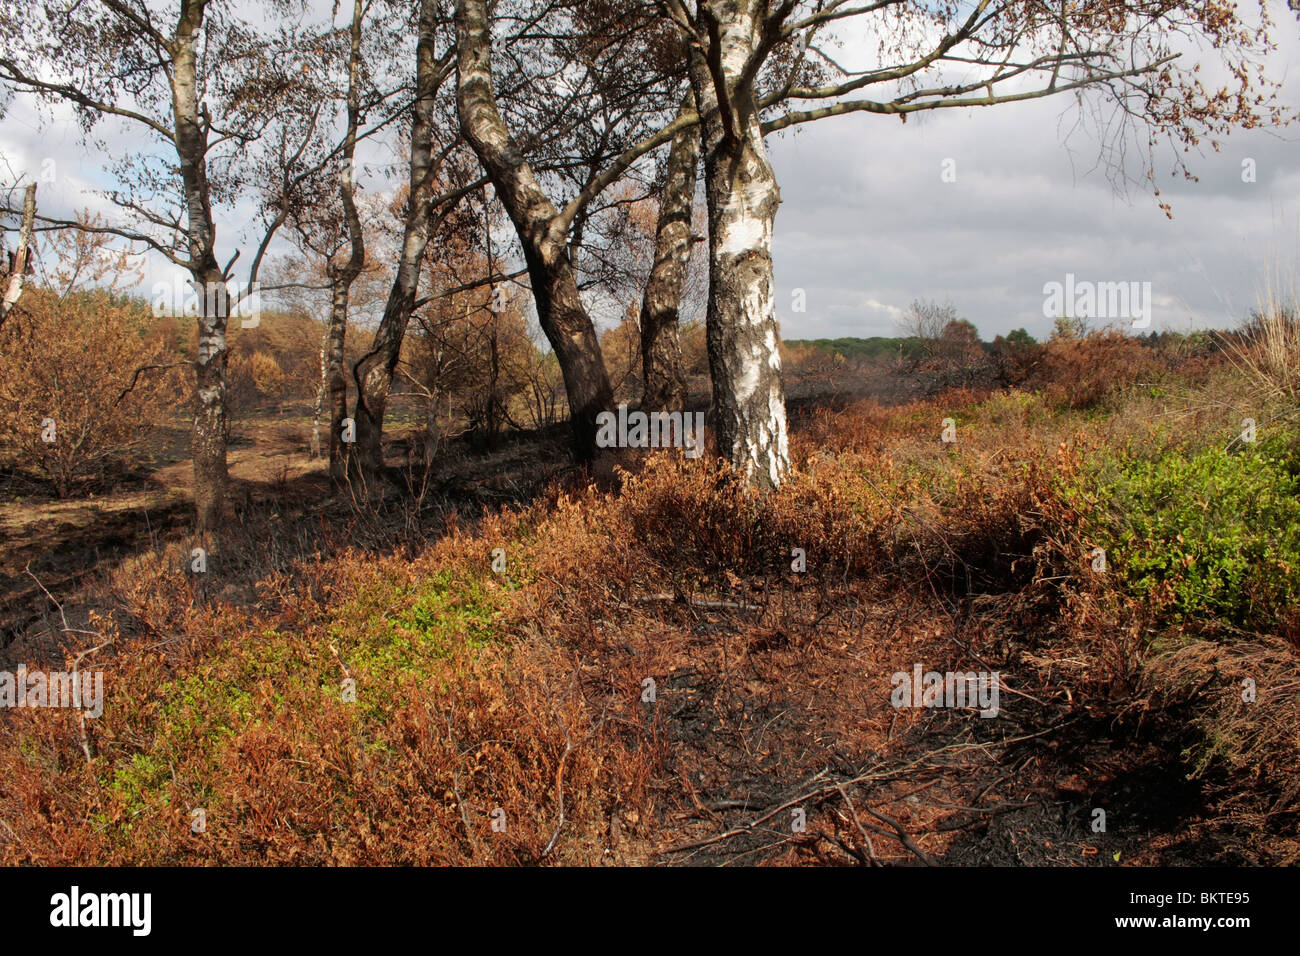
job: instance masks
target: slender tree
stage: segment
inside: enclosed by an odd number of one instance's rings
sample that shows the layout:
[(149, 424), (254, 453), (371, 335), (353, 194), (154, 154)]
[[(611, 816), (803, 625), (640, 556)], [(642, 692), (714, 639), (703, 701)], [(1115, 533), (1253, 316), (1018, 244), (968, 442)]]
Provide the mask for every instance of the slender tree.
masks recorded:
[[(39, 229), (86, 228), (138, 242), (190, 274), (198, 302), (198, 332), (191, 439), (196, 517), (199, 530), (218, 530), (226, 496), (229, 417), (226, 399), (227, 325), (234, 299), (226, 293), (239, 248), (222, 267), (218, 260), (214, 205), (236, 198), (239, 164), (246, 159), (269, 127), (291, 115), (300, 122), (292, 65), (297, 62), (296, 37), (289, 31), (267, 36), (207, 0), (90, 0), (57, 0), (37, 8), (11, 0), (0, 0), (6, 43), (0, 55), (0, 77), (19, 91), (74, 108), (87, 135), (100, 123), (115, 118), (149, 136), (172, 154), (138, 154), (116, 169), (122, 186), (107, 195), (123, 212), (123, 221), (95, 226), (41, 215)], [(248, 267), (245, 290), (255, 287), (262, 258), (281, 219), (272, 223)]]
[[(0, 263), (6, 270), (6, 278), (0, 289), (0, 329), (21, 297), (26, 277), (30, 266), (33, 232), (36, 214), (36, 183), (29, 183), (24, 188), (20, 223), (15, 248), (8, 263)], [(4, 257), (5, 247), (0, 243), (0, 257)]]
[[(678, 131), (672, 142), (666, 162), (664, 184), (660, 199), (652, 268), (645, 287), (640, 314), (641, 351), (644, 386), (642, 408), (647, 411), (680, 410), (684, 405), (686, 388), (682, 367), (679, 328), (680, 309), (694, 243), (692, 225), (700, 150), (700, 131), (697, 126)], [(683, 102), (682, 113), (689, 113), (695, 109), (692, 95)]]
[[(1096, 105), (1134, 122), (1107, 125), (1121, 154), (1132, 128), (1144, 131), (1148, 147), (1163, 139), (1190, 148), (1203, 136), (1282, 117), (1262, 72), (1271, 21), (1263, 3), (1258, 24), (1251, 27), (1231, 0), (1098, 0), (1088, 3), (1025, 0), (919, 3), (904, 0), (663, 0), (663, 12), (678, 28), (689, 50), (689, 72), (703, 126), (703, 159), (710, 228), (710, 295), (707, 336), (720, 451), (760, 489), (779, 486), (789, 469), (770, 248), (780, 193), (763, 138), (773, 132), (827, 117), (858, 112), (905, 117), (917, 111), (997, 105), (1062, 94), (1096, 96)], [(851, 69), (825, 50), (818, 39), (836, 40), (836, 28), (848, 26), (854, 34), (876, 38), (868, 68)], [(1224, 86), (1210, 89), (1186, 50), (1194, 40), (1207, 44), (1223, 62)], [(805, 65), (810, 57), (823, 81), (809, 81)]]
[(373, 494), (378, 492), (383, 471), (382, 440), (383, 420), (405, 333), (416, 304), (422, 264), (430, 238), (437, 225), (435, 215), (452, 207), (472, 186), (444, 189), (446, 161), (459, 143), (454, 131), (441, 136), (438, 112), (438, 93), (455, 69), (455, 47), (447, 37), (442, 54), (437, 51), (441, 27), (446, 26), (437, 0), (422, 0), (419, 9), (412, 116), (409, 137), (409, 175), (398, 261), (389, 297), (369, 351), (352, 366), (358, 394), (354, 417), (356, 423), (355, 474)]
[(335, 182), (332, 188), (316, 188), (329, 183), (304, 182), (296, 194), (287, 196), (287, 204), (301, 247), (323, 259), (329, 305), (320, 351), (321, 381), (314, 410), (313, 447), (319, 447), (322, 419), (328, 406), (328, 467), (332, 483), (337, 487), (346, 481), (346, 445), (343, 432), (347, 411), (347, 380), (343, 362), (351, 291), (366, 263), (366, 241), (356, 198), (355, 157), (365, 111), (383, 101), (384, 97), (363, 88), (363, 28), (368, 6), (363, 0), (354, 0), (344, 56), (346, 77), (344, 121), (339, 144), (326, 147), (338, 157), (338, 164), (321, 164)]
[[(646, 100), (663, 95), (663, 80), (671, 78), (645, 46), (657, 42), (644, 10), (633, 5), (622, 11), (622, 22), (598, 5), (564, 12), (561, 26), (579, 41), (563, 51), (568, 60), (556, 70), (562, 78), (561, 110), (533, 121), (534, 128), (544, 131), (565, 123), (572, 129), (594, 131), (599, 148), (579, 161), (590, 172), (575, 195), (561, 206), (553, 201), (529, 155), (530, 149), (543, 153), (564, 138), (560, 134), (548, 145), (537, 132), (521, 140), (503, 117), (494, 83), (492, 25), (486, 0), (457, 0), (458, 106), (461, 128), (488, 175), (515, 228), (528, 269), (541, 326), (558, 359), (568, 395), (575, 453), (589, 459), (595, 451), (596, 416), (612, 404), (612, 393), (592, 319), (580, 294), (578, 251), (591, 204), (638, 160), (669, 142), (679, 132), (699, 122), (693, 109), (666, 118)], [(620, 125), (642, 130), (649, 124), (645, 136), (614, 148)], [(525, 20), (531, 30), (540, 15)], [(632, 68), (634, 52), (640, 72)], [(552, 152), (550, 162), (563, 164)], [(566, 77), (566, 67), (578, 78)]]

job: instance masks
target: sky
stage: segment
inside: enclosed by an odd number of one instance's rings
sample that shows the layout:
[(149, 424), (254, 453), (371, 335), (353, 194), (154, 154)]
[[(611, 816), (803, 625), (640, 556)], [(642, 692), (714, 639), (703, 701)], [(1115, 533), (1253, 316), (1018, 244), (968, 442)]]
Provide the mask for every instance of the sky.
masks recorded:
[[(1044, 284), (1068, 281), (1150, 283), (1152, 329), (1230, 328), (1246, 316), (1269, 284), (1292, 291), (1300, 254), (1300, 127), (1233, 131), (1217, 154), (1208, 146), (1183, 157), (1198, 183), (1174, 175), (1170, 151), (1155, 152), (1157, 197), (1142, 171), (1141, 156), (1130, 151), (1125, 170), (1100, 162), (1100, 144), (1070, 97), (1057, 97), (991, 107), (928, 111), (899, 118), (859, 113), (819, 120), (767, 141), (783, 195), (773, 241), (778, 310), (785, 339), (898, 334), (900, 315), (915, 298), (950, 303), (988, 339), (1021, 326), (1040, 339), (1050, 333), (1054, 320), (1044, 315)], [(1283, 85), (1279, 102), (1300, 107), (1300, 24), (1284, 9), (1274, 12), (1278, 50), (1266, 62), (1266, 75)], [(1222, 64), (1189, 51), (1210, 75)], [(805, 290), (806, 312), (793, 310), (796, 289)], [(1253, 160), (1254, 182), (1242, 181), (1245, 160)], [(1172, 204), (1172, 221), (1157, 204)], [(1115, 187), (1126, 171), (1131, 185)], [(845, 38), (850, 58), (855, 41)]]
[[(987, 339), (1020, 327), (1043, 339), (1053, 324), (1044, 313), (1045, 283), (1075, 281), (1149, 283), (1154, 329), (1225, 328), (1240, 322), (1270, 282), (1290, 290), (1300, 261), (1300, 127), (1238, 131), (1223, 140), (1223, 149), (1184, 157), (1199, 182), (1186, 183), (1165, 160), (1156, 165), (1162, 200), (1172, 204), (1173, 220), (1167, 218), (1147, 182), (1116, 189), (1114, 169), (1098, 165), (1098, 143), (1085, 130), (1069, 133), (1078, 112), (1072, 100), (1061, 97), (985, 108), (914, 113), (905, 125), (896, 118), (861, 113), (826, 119), (769, 138), (768, 145), (783, 199), (776, 221), (774, 257), (778, 315), (784, 339), (899, 334), (899, 318), (915, 298), (948, 302)], [(17, 97), (0, 123), (0, 150), (15, 169), (37, 176), (53, 161), (54, 181), (40, 186), (41, 211), (65, 215), (75, 207), (112, 208), (94, 191), (108, 183), (103, 155), (82, 144), (79, 131), (64, 109), (45, 123), (26, 98)], [(1283, 102), (1300, 106), (1300, 25), (1282, 9), (1276, 36), (1281, 48), (1269, 61), (1269, 74), (1284, 84)], [(247, 205), (223, 211), (217, 227), (228, 244), (249, 219)], [(130, 153), (135, 135), (104, 128), (110, 153)], [(150, 261), (142, 291), (171, 278), (171, 265)], [(1243, 160), (1253, 160), (1255, 182), (1243, 182)]]
[[(945, 111), (911, 117), (905, 125), (889, 116), (853, 115), (819, 121), (768, 145), (783, 195), (773, 240), (777, 300), (784, 338), (896, 335), (900, 314), (916, 297), (950, 303), (988, 339), (1020, 326), (1041, 339), (1053, 324), (1044, 314), (1044, 284), (1074, 275), (1077, 280), (1151, 282), (1153, 329), (1228, 327), (1244, 317), (1270, 279), (1290, 284), (1297, 265), (1297, 220), (1300, 208), (1300, 129), (1236, 132), (1226, 140), (1221, 153), (1187, 157), (1198, 184), (1164, 176), (1159, 200), (1146, 182), (1117, 190), (1104, 168), (1096, 168), (1097, 142), (1079, 134), (1065, 145), (1061, 122), (1071, 122), (1069, 107), (1044, 100), (979, 110)], [(1244, 159), (1255, 160), (1255, 183), (1242, 182)], [(806, 312), (791, 311), (797, 288), (805, 290)], [(1172, 203), (1172, 221), (1156, 204)]]

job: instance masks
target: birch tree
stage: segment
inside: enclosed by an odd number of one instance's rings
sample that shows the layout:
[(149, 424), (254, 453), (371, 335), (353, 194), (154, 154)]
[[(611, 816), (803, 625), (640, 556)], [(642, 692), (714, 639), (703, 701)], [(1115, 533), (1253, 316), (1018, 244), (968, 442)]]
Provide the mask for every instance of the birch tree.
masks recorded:
[[(0, 55), (0, 79), (46, 103), (72, 107), (87, 137), (103, 122), (115, 119), (163, 148), (157, 153), (142, 149), (122, 158), (114, 170), (122, 186), (106, 195), (122, 212), (122, 221), (95, 227), (96, 232), (122, 237), (150, 250), (190, 274), (198, 302), (198, 343), (195, 361), (191, 438), (196, 521), (201, 532), (219, 528), (226, 496), (229, 413), (226, 402), (227, 328), (232, 302), (226, 290), (239, 249), (223, 265), (218, 262), (214, 205), (234, 198), (232, 172), (270, 125), (290, 108), (295, 80), (285, 68), (295, 63), (292, 33), (265, 36), (211, 0), (55, 0), (38, 8), (12, 0), (0, 0), (6, 43)], [(271, 237), (268, 233), (258, 245), (247, 272), (246, 289), (252, 289)], [(40, 229), (79, 228), (79, 222), (42, 216)], [(281, 14), (292, 8), (280, 3)]]
[[(695, 126), (683, 129), (674, 136), (665, 165), (665, 180), (660, 199), (651, 272), (646, 282), (640, 313), (640, 330), (643, 383), (642, 409), (646, 411), (683, 410), (686, 394), (679, 336), (680, 309), (694, 243), (692, 225), (700, 150), (700, 129)], [(694, 99), (692, 95), (683, 102), (682, 114), (694, 112)]]
[[(759, 488), (776, 488), (790, 471), (773, 288), (771, 245), (780, 192), (763, 137), (799, 124), (838, 115), (869, 113), (901, 117), (927, 110), (993, 106), (1066, 93), (1121, 122), (1101, 122), (1115, 156), (1122, 156), (1132, 135), (1149, 149), (1161, 141), (1190, 150), (1205, 136), (1284, 118), (1263, 75), (1262, 55), (1270, 48), (1267, 4), (1260, 3), (1259, 23), (1249, 25), (1231, 0), (1099, 0), (1083, 4), (1060, 0), (977, 0), (973, 2), (886, 0), (663, 0), (664, 14), (677, 26), (687, 46), (690, 78), (702, 120), (706, 196), (709, 206), (711, 292), (708, 319), (708, 341), (719, 450)], [(847, 35), (867, 37), (868, 65), (845, 66), (826, 42)], [(1203, 76), (1190, 51), (1199, 42), (1223, 62), (1221, 87)], [(826, 82), (806, 82), (800, 68), (812, 58)]]
[(337, 486), (345, 480), (346, 463), (342, 438), (347, 401), (347, 388), (343, 365), (349, 301), (352, 286), (365, 264), (365, 242), (355, 195), (355, 153), (360, 116), (359, 52), (363, 6), (360, 0), (354, 0), (348, 67), (347, 119), (338, 192), (347, 234), (347, 257), (337, 253), (327, 258), (327, 272), (331, 293), (330, 310), (322, 350), (322, 387), (317, 403), (316, 421), (319, 422), (322, 399), (328, 394), (329, 410), (328, 462), (331, 479)]
[[(342, 97), (345, 102), (343, 127), (336, 142), (326, 139), (316, 147), (330, 152), (318, 165), (322, 177), (294, 182), (292, 165), (283, 163), (277, 173), (285, 179), (268, 203), (293, 221), (299, 245), (322, 260), (329, 300), (320, 353), (321, 379), (314, 410), (313, 449), (320, 447), (320, 427), (328, 404), (327, 457), (330, 479), (337, 488), (345, 481), (347, 467), (343, 432), (347, 411), (347, 380), (343, 363), (351, 290), (366, 264), (366, 242), (356, 195), (355, 162), (358, 141), (384, 127), (395, 117), (389, 116), (363, 134), (361, 127), (365, 113), (389, 98), (365, 84), (363, 77), (363, 28), (369, 6), (364, 0), (354, 0), (344, 50), (326, 60), (327, 66), (342, 60), (346, 77)], [(329, 89), (322, 89), (321, 96), (331, 95)], [(333, 44), (323, 47), (334, 54)]]
[(408, 184), (401, 239), (393, 284), (370, 351), (354, 364), (353, 375), (358, 389), (355, 409), (356, 441), (353, 475), (363, 482), (370, 494), (378, 494), (383, 471), (382, 438), (384, 416), (405, 334), (416, 305), (422, 264), (434, 228), (437, 211), (455, 203), (468, 189), (441, 190), (446, 161), (456, 147), (458, 138), (451, 123), (439, 124), (438, 93), (454, 70), (455, 47), (444, 33), (443, 52), (438, 52), (440, 28), (447, 26), (436, 0), (422, 0), (419, 9), (409, 144)]
[[(33, 182), (24, 187), (20, 221), (15, 248), (8, 256), (8, 262), (0, 262), (6, 273), (4, 281), (0, 286), (0, 329), (21, 296), (30, 266), (36, 210), (36, 194), (37, 184)], [(0, 242), (0, 259), (8, 252)]]
[[(669, 142), (680, 131), (699, 122), (693, 109), (660, 121), (652, 98), (672, 74), (656, 64), (652, 18), (634, 4), (619, 11), (554, 7), (570, 39), (589, 40), (598, 51), (575, 51), (566, 76), (563, 65), (548, 72), (559, 74), (561, 109), (535, 120), (528, 136), (520, 136), (503, 115), (501, 103), (520, 107), (519, 96), (498, 98), (493, 71), (492, 21), (486, 0), (458, 0), (456, 16), (458, 55), (457, 103), (461, 129), (483, 166), (518, 235), (528, 269), (540, 323), (558, 359), (568, 395), (575, 453), (588, 460), (595, 452), (596, 415), (612, 406), (612, 392), (592, 320), (580, 294), (578, 252), (582, 242), (582, 225), (593, 201), (640, 159)], [(599, 111), (599, 159), (585, 158), (590, 174), (575, 195), (562, 205), (554, 202), (529, 154), (556, 126), (589, 124)], [(537, 25), (550, 9), (529, 9), (520, 33), (550, 34)], [(625, 145), (626, 129), (642, 130), (648, 122), (652, 129)], [(642, 75), (630, 69), (634, 56)]]

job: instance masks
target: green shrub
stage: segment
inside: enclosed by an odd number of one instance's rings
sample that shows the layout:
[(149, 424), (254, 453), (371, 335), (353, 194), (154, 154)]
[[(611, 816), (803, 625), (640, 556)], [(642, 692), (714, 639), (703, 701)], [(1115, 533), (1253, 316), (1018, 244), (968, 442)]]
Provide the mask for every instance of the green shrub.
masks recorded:
[(1112, 573), (1119, 574), (1129, 592), (1156, 602), (1182, 618), (1215, 616), (1242, 626), (1271, 624), (1300, 597), (1300, 468), (1295, 435), (1278, 434), (1265, 441), (1233, 451), (1212, 447), (1188, 453), (1172, 448), (1153, 458), (1107, 452), (1093, 461), (1084, 478), (1066, 490), (1067, 499), (1083, 517), (1084, 530), (1093, 544), (1105, 548)]

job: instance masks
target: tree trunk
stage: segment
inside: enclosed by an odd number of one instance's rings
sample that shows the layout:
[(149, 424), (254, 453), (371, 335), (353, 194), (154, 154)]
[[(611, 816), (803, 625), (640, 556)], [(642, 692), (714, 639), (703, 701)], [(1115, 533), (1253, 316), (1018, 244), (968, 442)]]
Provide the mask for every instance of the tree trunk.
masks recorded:
[(323, 357), (323, 389), (328, 391), (330, 413), (329, 472), (332, 484), (338, 488), (346, 482), (347, 448), (342, 439), (343, 422), (347, 414), (347, 388), (343, 365), (350, 289), (363, 268), (365, 256), (364, 236), (356, 206), (353, 168), (360, 117), (360, 51), (364, 5), (362, 0), (355, 0), (350, 35), (348, 110), (339, 190), (349, 237), (349, 257), (342, 265), (331, 269), (331, 309)]
[(383, 473), (382, 434), (384, 414), (406, 329), (414, 308), (422, 261), (429, 240), (431, 207), (436, 183), (433, 159), (433, 118), (439, 71), (435, 56), (435, 32), (439, 6), (436, 0), (422, 0), (416, 71), (416, 97), (410, 147), (410, 190), (404, 225), (404, 235), (398, 269), (371, 351), (357, 362), (353, 370), (358, 391), (355, 416), (356, 444), (351, 461), (355, 463), (353, 470), (372, 494), (378, 492)]
[(223, 294), (204, 294), (219, 285), (224, 288), (223, 278), (215, 263), (210, 271), (194, 270), (193, 275), (201, 290), (199, 299), (207, 304), (200, 307), (198, 353), (196, 364), (196, 398), (191, 441), (195, 478), (194, 489), (197, 527), (201, 531), (215, 531), (222, 522), (228, 482), (227, 451), (230, 424), (227, 402), (227, 365), (226, 330), (228, 317)]
[(436, 386), (430, 389), (425, 413), (426, 421), (426, 433), (425, 438), (424, 461), (426, 468), (432, 467), (437, 455), (441, 434), (438, 419), (439, 392)]
[(214, 531), (221, 523), (228, 483), (227, 450), (229, 423), (226, 393), (228, 299), (225, 294), (225, 278), (214, 256), (215, 237), (206, 172), (207, 135), (198, 100), (196, 38), (202, 26), (203, 4), (185, 2), (182, 7), (173, 48), (172, 89), (176, 147), (185, 194), (190, 270), (199, 299), (198, 352), (195, 364), (196, 386), (191, 444), (194, 467), (194, 494), (198, 531)]
[(331, 310), (325, 350), (325, 391), (328, 397), (329, 415), (329, 439), (328, 450), (329, 472), (332, 484), (337, 488), (346, 482), (347, 447), (342, 441), (343, 423), (347, 413), (347, 389), (344, 368), (344, 353), (350, 284), (356, 276), (354, 272), (350, 278), (346, 274), (335, 279), (331, 291)]
[(309, 457), (316, 458), (322, 456), (321, 425), (326, 398), (329, 392), (329, 380), (328, 353), (330, 333), (330, 325), (328, 320), (324, 328), (319, 356), (320, 378), (313, 413), (313, 426), (309, 452)]
[(558, 248), (524, 250), (530, 278), (543, 328), (556, 355), (565, 384), (570, 413), (574, 453), (580, 461), (590, 461), (596, 452), (597, 416), (613, 406), (613, 393), (603, 361), (596, 332), (579, 295), (576, 272), (570, 263), (567, 247), (562, 245)]
[(749, 4), (732, 0), (710, 3), (701, 1), (697, 26), (709, 40), (705, 58), (694, 56), (690, 65), (692, 85), (702, 113), (706, 196), (709, 212), (710, 289), (707, 334), (718, 450), (759, 489), (776, 489), (790, 471), (775, 305), (771, 250), (774, 220), (780, 201), (778, 186), (766, 153), (752, 85), (744, 75), (745, 65), (759, 44), (761, 26)]
[[(679, 338), (680, 303), (693, 247), (692, 214), (700, 147), (700, 129), (689, 127), (674, 137), (667, 161), (666, 178), (657, 224), (653, 267), (644, 292), (640, 315), (642, 364), (644, 381), (642, 409), (646, 411), (682, 410), (686, 393)], [(694, 102), (691, 96), (683, 106), (683, 110), (694, 110)]]
[(458, 71), (458, 110), (462, 131), (483, 165), (520, 238), (541, 325), (557, 357), (566, 386), (570, 409), (575, 453), (580, 460), (591, 460), (596, 452), (596, 416), (613, 405), (613, 396), (593, 323), (581, 301), (565, 232), (557, 227), (560, 214), (541, 187), (497, 109), (492, 83), (490, 30), (485, 0), (459, 0), (457, 7)]
[(488, 395), (486, 414), (487, 448), (491, 451), (496, 451), (498, 435), (501, 425), (501, 406), (499, 394), (500, 365), (498, 331), (498, 314), (495, 309), (491, 309), (492, 327), (489, 343), (489, 372)]
[(2, 327), (7, 317), (20, 298), (28, 269), (36, 209), (35, 199), (37, 184), (32, 183), (25, 187), (22, 217), (16, 249), (12, 256), (12, 261), (3, 295), (0, 299), (0, 327)]
[(428, 218), (426, 213), (419, 222), (411, 224), (405, 239), (396, 277), (371, 349), (353, 368), (358, 391), (355, 416), (356, 444), (353, 454), (354, 468), (371, 492), (377, 492), (384, 470), (381, 444), (384, 415), (405, 331), (414, 307), (422, 259), (428, 242)]

